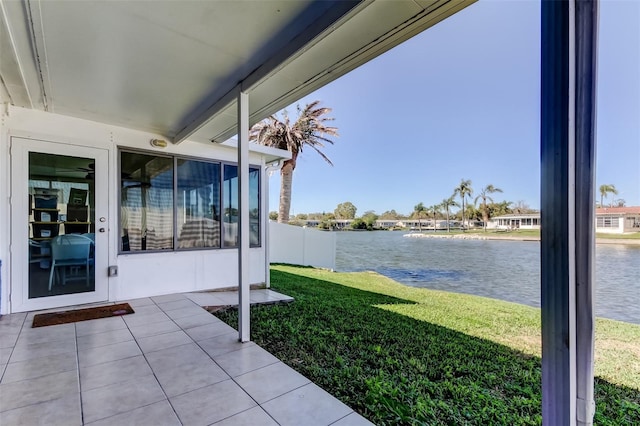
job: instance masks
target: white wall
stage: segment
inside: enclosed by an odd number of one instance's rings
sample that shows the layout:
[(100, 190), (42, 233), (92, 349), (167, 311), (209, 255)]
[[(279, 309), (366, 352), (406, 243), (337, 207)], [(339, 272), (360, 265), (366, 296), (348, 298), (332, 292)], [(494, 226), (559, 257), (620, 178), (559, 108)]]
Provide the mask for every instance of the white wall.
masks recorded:
[(597, 233), (620, 234), (624, 233), (624, 216), (619, 216), (621, 217), (614, 217), (614, 220), (617, 220), (618, 224), (617, 226), (613, 227), (598, 227), (597, 224), (597, 216), (596, 219), (596, 226), (595, 230)]
[(271, 263), (286, 263), (307, 266), (311, 266), (335, 270), (336, 236), (334, 232), (322, 231), (316, 229), (306, 228), (273, 222), (269, 222), (269, 258)]
[[(6, 110), (3, 106), (0, 116), (0, 260), (2, 260), (0, 298), (0, 314), (10, 313), (9, 295), (11, 288), (21, 284), (12, 282), (11, 269), (11, 253), (27, 253), (27, 241), (10, 242), (11, 212), (9, 201), (11, 186), (11, 162), (9, 149), (12, 136), (53, 142), (106, 149), (109, 154), (109, 215), (108, 219), (109, 245), (108, 249), (109, 265), (119, 266), (118, 276), (108, 278), (109, 300), (119, 300), (178, 292), (238, 286), (237, 249), (228, 249), (119, 255), (118, 193), (118, 148), (136, 148), (154, 152), (237, 162), (236, 150), (232, 147), (186, 141), (178, 145), (169, 144), (165, 149), (150, 146), (150, 140), (163, 137), (156, 134), (137, 131), (59, 115), (9, 106)], [(266, 276), (264, 248), (252, 248), (250, 254), (250, 284), (264, 283)], [(265, 166), (260, 154), (251, 151), (249, 160), (251, 164)], [(265, 197), (262, 202), (262, 212), (268, 212)], [(265, 242), (265, 233), (263, 229), (261, 241)]]
[[(110, 280), (110, 300), (122, 300), (181, 292), (188, 292), (237, 286), (238, 276), (238, 255), (237, 250), (209, 250), (197, 251), (118, 255), (119, 276)], [(260, 248), (251, 248), (250, 253), (250, 284), (265, 283), (264, 250)]]

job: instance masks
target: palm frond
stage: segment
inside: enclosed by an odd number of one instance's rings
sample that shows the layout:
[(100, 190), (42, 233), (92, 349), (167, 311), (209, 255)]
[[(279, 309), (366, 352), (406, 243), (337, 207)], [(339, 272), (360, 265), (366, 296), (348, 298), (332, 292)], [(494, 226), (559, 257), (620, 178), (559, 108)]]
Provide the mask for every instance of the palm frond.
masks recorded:
[(290, 151), (294, 157), (303, 152), (304, 146), (310, 146), (329, 164), (333, 164), (330, 160), (321, 150), (327, 144), (334, 144), (334, 141), (329, 137), (338, 136), (338, 128), (325, 124), (335, 119), (326, 115), (331, 112), (331, 108), (319, 106), (320, 101), (316, 100), (302, 107), (297, 106), (298, 118), (292, 123), (286, 110), (282, 113), (281, 119), (273, 115), (253, 126), (250, 132), (250, 140), (260, 144)]

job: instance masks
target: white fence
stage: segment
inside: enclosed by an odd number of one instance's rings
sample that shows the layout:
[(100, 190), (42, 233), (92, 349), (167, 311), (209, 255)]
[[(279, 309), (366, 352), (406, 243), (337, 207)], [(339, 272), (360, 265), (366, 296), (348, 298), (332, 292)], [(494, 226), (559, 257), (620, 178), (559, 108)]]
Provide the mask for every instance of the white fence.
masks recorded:
[(279, 223), (275, 222), (269, 222), (269, 261), (272, 263), (286, 263), (307, 266), (312, 266), (335, 270), (336, 236), (334, 232), (324, 231)]

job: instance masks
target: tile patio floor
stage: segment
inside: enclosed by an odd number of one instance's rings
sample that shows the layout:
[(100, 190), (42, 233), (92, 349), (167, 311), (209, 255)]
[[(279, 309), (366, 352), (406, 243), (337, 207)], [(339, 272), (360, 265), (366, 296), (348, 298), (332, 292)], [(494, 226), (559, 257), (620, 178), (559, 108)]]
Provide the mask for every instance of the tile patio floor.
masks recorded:
[[(0, 425), (151, 425), (155, 426), (172, 425), (332, 425), (339, 426), (372, 424), (253, 342), (239, 343), (236, 331), (200, 307), (237, 304), (237, 293), (233, 292), (176, 294), (128, 301), (136, 312), (131, 315), (31, 329), (34, 312), (0, 316)], [(270, 303), (287, 297), (269, 290), (251, 290), (251, 303)]]

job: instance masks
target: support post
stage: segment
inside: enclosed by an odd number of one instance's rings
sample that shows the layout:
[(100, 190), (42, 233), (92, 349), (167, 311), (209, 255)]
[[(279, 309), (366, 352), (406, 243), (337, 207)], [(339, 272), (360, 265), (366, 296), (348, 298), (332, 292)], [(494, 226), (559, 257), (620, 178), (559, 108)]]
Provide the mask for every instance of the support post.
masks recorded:
[(237, 171), (238, 177), (238, 278), (239, 311), (238, 320), (239, 341), (247, 343), (250, 339), (250, 298), (249, 265), (250, 244), (249, 239), (249, 152), (248, 148), (249, 140), (249, 119), (248, 94), (240, 91), (238, 97), (238, 138), (237, 157), (238, 167)]
[(541, 248), (542, 374), (543, 425), (591, 425), (593, 416), (593, 302), (592, 295), (594, 235), (595, 112), (597, 0), (542, 0), (541, 117)]
[(579, 426), (592, 425), (595, 411), (594, 392), (594, 353), (595, 325), (593, 292), (595, 272), (595, 199), (596, 139), (597, 50), (598, 30), (598, 0), (581, 0), (576, 3), (576, 233), (576, 301), (577, 309), (576, 316), (577, 422)]

